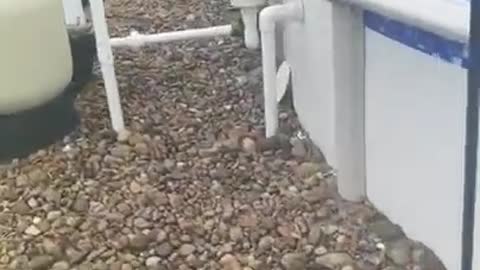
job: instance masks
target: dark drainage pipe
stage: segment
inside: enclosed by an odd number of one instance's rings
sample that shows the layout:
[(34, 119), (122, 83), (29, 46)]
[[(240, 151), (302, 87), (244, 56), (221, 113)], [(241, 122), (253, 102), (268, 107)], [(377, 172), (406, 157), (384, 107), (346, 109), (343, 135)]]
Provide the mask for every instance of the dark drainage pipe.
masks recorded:
[(471, 0), (470, 22), (469, 55), (468, 82), (466, 122), (466, 134), (464, 184), (464, 201), (463, 220), (462, 243), (462, 270), (473, 270), (474, 238), (475, 217), (476, 185), (477, 160), (479, 124), (479, 101), (480, 75), (480, 0)]

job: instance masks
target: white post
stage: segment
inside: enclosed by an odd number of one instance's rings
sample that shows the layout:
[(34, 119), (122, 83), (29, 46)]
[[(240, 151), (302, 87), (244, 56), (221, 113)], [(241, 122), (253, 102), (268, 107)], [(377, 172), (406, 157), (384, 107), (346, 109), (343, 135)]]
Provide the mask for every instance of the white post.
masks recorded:
[(81, 0), (63, 0), (63, 5), (65, 17), (66, 24), (69, 25), (80, 26), (85, 24), (86, 20)]
[(112, 126), (117, 133), (122, 132), (125, 128), (119, 93), (118, 88), (118, 84), (116, 78), (114, 66), (113, 55), (110, 43), (110, 39), (107, 26), (105, 15), (103, 0), (90, 0), (91, 12), (95, 35), (99, 61), (101, 65), (101, 69), (103, 76), (106, 91), (109, 110)]
[(359, 201), (365, 198), (366, 192), (365, 134), (365, 118), (364, 73), (365, 75), (364, 30), (362, 11), (353, 7), (337, 3), (333, 5), (333, 26), (335, 90), (335, 126), (337, 157), (338, 187), (340, 195), (349, 201)]

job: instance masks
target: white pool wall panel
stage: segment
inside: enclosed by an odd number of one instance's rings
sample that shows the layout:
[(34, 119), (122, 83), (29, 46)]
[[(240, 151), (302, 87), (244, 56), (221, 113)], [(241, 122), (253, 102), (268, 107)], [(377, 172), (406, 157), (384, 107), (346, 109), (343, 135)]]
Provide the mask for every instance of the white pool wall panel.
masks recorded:
[(467, 86), (466, 71), (460, 67), (422, 53), (371, 30), (366, 30), (366, 160), (367, 168), (367, 191), (369, 199), (394, 222), (400, 224), (409, 237), (421, 241), (431, 248), (442, 260), (448, 269), (460, 269), (463, 201), (466, 90)]
[[(466, 57), (465, 50), (457, 55), (441, 52), (445, 44), (427, 40), (425, 44), (407, 44), (389, 36), (380, 29), (372, 29), (367, 25), (365, 32), (364, 48), (357, 44), (357, 49), (364, 49), (364, 89), (344, 82), (362, 82), (354, 68), (348, 69), (339, 52), (355, 50), (355, 46), (349, 47), (340, 42), (344, 37), (338, 31), (349, 32), (340, 19), (345, 15), (345, 11), (332, 6), (330, 2), (305, 0), (305, 24), (288, 24), (285, 31), (285, 55), (292, 68), (294, 105), (303, 126), (308, 132), (314, 143), (322, 149), (329, 163), (337, 169), (339, 178), (347, 171), (351, 179), (354, 169), (344, 165), (356, 160), (365, 169), (367, 194), (369, 199), (394, 222), (402, 226), (409, 237), (423, 242), (435, 252), (449, 270), (460, 270), (461, 261), (463, 212), (464, 164), (467, 74), (462, 57)], [(475, 258), (477, 267), (480, 259), (480, 222), (476, 222)], [(352, 113), (362, 107), (364, 101), (364, 123), (361, 116), (355, 128)], [(454, 18), (448, 11), (435, 10), (445, 16), (445, 20), (461, 21), (466, 18)], [(453, 0), (438, 0), (439, 8), (451, 5)], [(468, 14), (468, 3), (456, 1), (454, 5), (464, 5), (467, 10), (461, 14)], [(359, 181), (363, 180), (361, 169), (357, 169)], [(363, 123), (365, 139), (359, 134)], [(420, 9), (423, 2), (411, 2)], [(356, 37), (344, 42), (354, 44)], [(441, 51), (437, 54), (428, 50), (433, 48)], [(348, 149), (355, 158), (349, 160)], [(414, 30), (406, 35), (419, 35)], [(460, 43), (454, 50), (465, 45)], [(362, 63), (358, 58), (353, 63)], [(390, 26), (387, 19), (385, 27)], [(451, 2), (444, 5), (441, 1)], [(477, 214), (480, 209), (477, 202)]]

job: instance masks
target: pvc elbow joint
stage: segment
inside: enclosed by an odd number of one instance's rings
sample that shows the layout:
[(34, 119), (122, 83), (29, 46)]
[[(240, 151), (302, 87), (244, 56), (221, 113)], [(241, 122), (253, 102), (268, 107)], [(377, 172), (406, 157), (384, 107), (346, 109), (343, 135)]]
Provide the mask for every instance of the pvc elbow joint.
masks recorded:
[(290, 20), (303, 20), (303, 5), (301, 0), (294, 0), (280, 5), (276, 5), (270, 6), (264, 9), (260, 12), (260, 16), (259, 23), (260, 31), (265, 32), (270, 31), (274, 31), (276, 23), (283, 21)]

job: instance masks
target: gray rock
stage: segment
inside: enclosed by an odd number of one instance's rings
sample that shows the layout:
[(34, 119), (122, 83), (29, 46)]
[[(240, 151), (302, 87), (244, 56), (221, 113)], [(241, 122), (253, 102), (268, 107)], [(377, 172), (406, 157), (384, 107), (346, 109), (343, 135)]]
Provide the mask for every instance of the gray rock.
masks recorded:
[(57, 191), (51, 188), (49, 188), (43, 192), (43, 196), (47, 201), (55, 204), (59, 204), (61, 200), (61, 196), (60, 192)]
[(109, 270), (109, 266), (104, 262), (98, 261), (93, 265), (93, 269), (96, 270)]
[(315, 223), (311, 225), (310, 230), (308, 236), (308, 243), (314, 245), (318, 244), (321, 240), (323, 235), (323, 229), (321, 224), (319, 223)]
[(122, 214), (126, 216), (130, 215), (132, 212), (132, 210), (130, 206), (126, 203), (119, 203), (117, 206), (118, 211)]
[(121, 270), (134, 270), (134, 269), (131, 264), (125, 263), (123, 265), (122, 263)]
[(296, 174), (298, 178), (303, 179), (308, 178), (314, 175), (321, 170), (321, 165), (317, 163), (309, 162), (305, 162), (301, 164), (295, 169)]
[(416, 244), (413, 249), (412, 254), (412, 260), (416, 265), (420, 266), (420, 269), (425, 270), (446, 270), (446, 268), (440, 260), (434, 253), (432, 250), (421, 244)]
[(110, 269), (108, 270), (121, 270), (122, 266), (122, 262), (118, 261), (116, 261), (110, 264)]
[(50, 269), (50, 268), (54, 262), (54, 260), (52, 256), (44, 255), (40, 255), (34, 257), (30, 260), (29, 265), (32, 270), (45, 270)]
[(340, 266), (350, 265), (354, 263), (354, 262), (350, 255), (346, 253), (342, 253), (338, 252), (339, 253), (330, 253), (320, 256), (315, 259), (315, 262), (320, 265), (334, 269)]
[(47, 220), (49, 221), (53, 221), (57, 219), (62, 216), (62, 212), (60, 211), (51, 211), (47, 213)]
[(136, 181), (132, 181), (130, 184), (129, 188), (132, 193), (137, 194), (142, 192), (143, 190), (142, 186), (138, 183)]
[(323, 255), (327, 253), (328, 252), (327, 248), (324, 247), (324, 246), (320, 246), (314, 249), (314, 254), (317, 255)]
[(140, 229), (144, 229), (152, 227), (152, 224), (149, 222), (142, 218), (135, 218), (134, 221), (134, 226)]
[(392, 260), (395, 264), (402, 266), (403, 266), (407, 265), (410, 261), (411, 247), (411, 243), (409, 240), (405, 239), (400, 239), (393, 242), (387, 243), (386, 248), (386, 254), (388, 258)]
[(384, 270), (405, 270), (405, 268), (402, 268), (398, 266), (386, 266), (388, 267), (381, 269)]
[(78, 195), (73, 205), (73, 210), (79, 212), (87, 212), (89, 208), (89, 202), (86, 198), (86, 197), (82, 195)]
[(383, 240), (386, 241), (402, 238), (405, 236), (401, 228), (400, 227), (385, 219), (381, 219), (374, 222), (368, 225), (368, 229), (372, 232), (374, 233)]
[(117, 141), (120, 142), (124, 142), (128, 141), (131, 135), (131, 132), (125, 129), (124, 129), (120, 131), (119, 131), (117, 135)]
[(179, 249), (179, 254), (185, 257), (186, 257), (194, 252), (195, 252), (196, 248), (194, 245), (188, 244), (183, 244)]
[(111, 154), (113, 157), (120, 158), (124, 158), (128, 157), (131, 151), (131, 147), (127, 145), (122, 144), (115, 147), (111, 150)]
[(22, 255), (18, 256), (10, 263), (9, 268), (12, 269), (27, 269), (29, 268), (29, 264), (28, 257), (25, 255)]
[(78, 270), (91, 270), (93, 269), (93, 265), (89, 262), (85, 262), (87, 263), (84, 263), (78, 266)]
[(171, 244), (167, 242), (160, 244), (159, 246), (155, 248), (155, 250), (157, 254), (158, 255), (165, 258), (166, 257), (167, 257), (173, 252), (173, 248)]
[(226, 254), (221, 258), (219, 262), (222, 267), (222, 270), (242, 270), (241, 264), (240, 263), (236, 257), (230, 254)]
[(306, 267), (306, 262), (307, 262), (305, 254), (301, 253), (287, 253), (282, 257), (281, 262), (282, 266), (287, 270), (304, 270)]
[(63, 253), (62, 247), (60, 245), (53, 241), (47, 238), (46, 237), (43, 241), (42, 245), (46, 253), (58, 258), (62, 257)]
[(38, 168), (33, 170), (28, 173), (28, 177), (31, 183), (36, 184), (38, 184), (47, 181), (49, 178), (48, 174), (44, 171), (43, 170)]
[(135, 152), (142, 155), (145, 155), (149, 153), (149, 148), (147, 144), (145, 143), (137, 143), (136, 145), (135, 143), (134, 150)]
[(328, 187), (327, 187), (326, 183), (321, 184), (321, 185), (314, 187), (310, 190), (306, 190), (302, 192), (302, 196), (304, 200), (310, 203), (316, 203), (321, 202), (331, 197), (328, 191)]
[(176, 166), (176, 162), (175, 161), (170, 159), (166, 159), (165, 161), (164, 159), (163, 165), (165, 168), (166, 169), (169, 171), (173, 170)]
[(182, 196), (174, 193), (173, 194), (169, 194), (168, 197), (170, 205), (175, 209), (178, 209), (182, 207), (184, 203)]
[(32, 226), (27, 227), (25, 231), (25, 234), (33, 236), (37, 236), (41, 234), (42, 233), (40, 229), (39, 229), (34, 225), (30, 225)]
[(231, 227), (229, 233), (230, 239), (234, 242), (238, 242), (243, 239), (243, 232), (241, 228), (239, 227)]
[(301, 159), (306, 157), (307, 155), (307, 149), (303, 141), (297, 138), (296, 138), (292, 140), (291, 139), (292, 150), (291, 148), (291, 153), (294, 157), (299, 158)]
[(129, 247), (135, 250), (141, 251), (145, 250), (148, 246), (150, 242), (150, 238), (146, 235), (141, 233), (138, 233), (129, 239)]
[(71, 264), (75, 264), (79, 263), (85, 259), (88, 254), (88, 251), (83, 251), (72, 248), (67, 248), (66, 250), (66, 254)]
[(145, 264), (149, 270), (151, 269), (152, 270), (158, 268), (158, 267), (161, 263), (161, 258), (159, 257), (153, 256), (146, 259)]
[(25, 201), (21, 200), (19, 200), (12, 206), (12, 210), (13, 212), (21, 215), (25, 215), (29, 213), (31, 210), (31, 209)]
[(157, 243), (161, 243), (166, 240), (167, 236), (167, 233), (163, 230), (157, 230), (159, 231), (154, 231), (156, 232), (154, 236)]
[(37, 200), (33, 197), (32, 197), (28, 200), (27, 204), (32, 208), (35, 208), (39, 206), (37, 205), (39, 205)]
[(41, 221), (36, 225), (39, 230), (43, 233), (44, 233), (50, 230), (51, 226), (49, 222), (47, 220), (43, 220)]
[(258, 249), (260, 252), (264, 252), (269, 251), (272, 247), (275, 241), (273, 237), (269, 236), (265, 236), (261, 238), (258, 244)]
[(249, 137), (246, 137), (242, 139), (241, 144), (243, 150), (247, 153), (248, 153), (252, 154), (256, 152), (257, 148), (257, 146), (255, 140)]
[(70, 264), (68, 262), (64, 261), (58, 261), (60, 262), (56, 262), (52, 267), (51, 270), (70, 270)]

